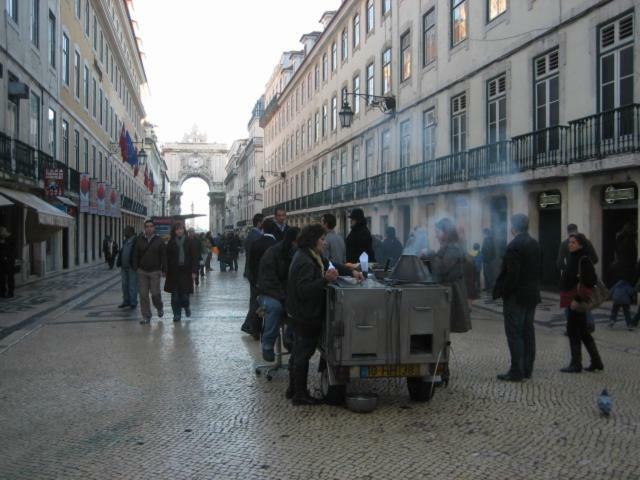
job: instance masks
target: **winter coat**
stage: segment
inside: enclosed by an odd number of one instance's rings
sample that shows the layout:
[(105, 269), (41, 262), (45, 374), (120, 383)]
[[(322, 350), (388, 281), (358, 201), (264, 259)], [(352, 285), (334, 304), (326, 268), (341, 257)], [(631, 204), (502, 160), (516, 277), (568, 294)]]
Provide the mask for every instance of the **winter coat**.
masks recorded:
[(365, 251), (368, 255), (368, 263), (375, 262), (375, 257), (371, 233), (367, 227), (365, 221), (354, 225), (346, 239), (346, 261), (349, 263), (358, 263), (360, 255)]
[(570, 306), (572, 300), (582, 301), (587, 299), (578, 292), (578, 283), (587, 288), (592, 288), (597, 282), (597, 276), (594, 267), (587, 250), (583, 247), (575, 252), (570, 252), (567, 258), (566, 268), (563, 271), (560, 287), (560, 307), (563, 308)]
[(286, 294), (288, 273), (292, 258), (295, 250), (291, 247), (288, 253), (284, 252), (285, 243), (281, 241), (268, 248), (260, 260), (256, 286), (259, 294), (263, 294), (278, 300), (284, 301)]
[(249, 267), (247, 273), (247, 278), (252, 285), (255, 285), (258, 279), (259, 268), (261, 259), (267, 249), (276, 244), (277, 242), (273, 235), (268, 234), (264, 234), (252, 244), (250, 252), (249, 263)]
[(12, 237), (8, 237), (2, 242), (0, 242), (0, 272), (10, 274), (15, 273), (16, 267), (15, 269), (16, 251), (15, 244), (12, 239)]
[(137, 239), (133, 251), (133, 255), (132, 266), (134, 270), (140, 269), (147, 272), (161, 271), (166, 273), (167, 267), (166, 247), (160, 236), (154, 235), (148, 242), (144, 235), (140, 235)]
[(325, 240), (325, 255), (328, 260), (334, 263), (344, 263), (346, 256), (346, 249), (345, 240), (333, 230), (326, 233)]
[[(326, 289), (327, 282), (324, 278), (319, 264), (312, 256), (308, 249), (298, 249), (294, 255), (290, 267), (287, 282), (286, 311), (296, 332), (304, 336), (316, 336), (320, 334), (325, 319)], [(352, 272), (340, 264), (335, 265), (340, 275), (348, 275)], [(323, 257), (325, 272), (328, 267), (328, 261)]]
[[(556, 261), (556, 265), (559, 271), (563, 271), (566, 267), (568, 261), (568, 257), (570, 253), (568, 246), (568, 239), (565, 239), (562, 243), (559, 249), (558, 256)], [(591, 261), (594, 265), (598, 263), (599, 259), (594, 247), (591, 242), (587, 239), (585, 244), (583, 248), (587, 253)]]
[(534, 307), (541, 301), (540, 294), (540, 285), (542, 261), (540, 244), (527, 233), (519, 233), (509, 244), (503, 259), (501, 272), (496, 280), (493, 293), (493, 299), (500, 298), (506, 299), (514, 297), (518, 305), (529, 308)]
[(194, 293), (192, 274), (198, 274), (199, 256), (198, 249), (199, 239), (193, 239), (185, 238), (184, 243), (185, 254), (184, 259), (184, 265), (178, 265), (179, 259), (178, 244), (174, 238), (171, 238), (168, 243), (166, 249), (167, 262), (168, 266), (166, 274), (166, 280), (164, 286), (164, 291), (170, 293), (179, 292), (186, 293)]
[(450, 321), (450, 332), (462, 333), (471, 329), (470, 314), (467, 298), (467, 294), (464, 274), (465, 252), (458, 243), (450, 243), (442, 246), (438, 252), (431, 259), (431, 269), (438, 283), (451, 287), (452, 295)]
[(625, 280), (620, 280), (614, 284), (609, 291), (612, 300), (615, 305), (629, 305), (632, 303), (635, 292), (633, 287)]
[(248, 271), (250, 259), (250, 250), (253, 243), (256, 240), (261, 237), (262, 233), (261, 230), (256, 227), (252, 227), (252, 229), (248, 233), (243, 245), (245, 254), (245, 263), (243, 275), (246, 278), (248, 278)]
[(280, 241), (284, 239), (284, 235), (289, 228), (289, 227), (286, 223), (282, 229), (281, 229), (279, 224), (276, 223), (277, 228), (275, 233), (275, 237), (277, 241)]

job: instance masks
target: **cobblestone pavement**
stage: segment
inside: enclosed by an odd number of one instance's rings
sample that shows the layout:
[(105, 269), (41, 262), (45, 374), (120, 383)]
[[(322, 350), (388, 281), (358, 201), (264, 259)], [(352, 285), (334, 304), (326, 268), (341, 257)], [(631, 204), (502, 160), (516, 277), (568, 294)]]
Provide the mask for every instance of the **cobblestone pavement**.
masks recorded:
[[(448, 389), (439, 389), (430, 404), (410, 403), (403, 381), (362, 382), (353, 388), (376, 391), (381, 395), (379, 408), (371, 415), (354, 414), (340, 407), (292, 407), (283, 397), (286, 376), (280, 374), (271, 382), (255, 377), (252, 366), (259, 360), (257, 343), (238, 331), (245, 312), (248, 289), (240, 274), (212, 272), (193, 298), (193, 318), (173, 325), (167, 301), (165, 318), (146, 327), (138, 324), (137, 313), (118, 311), (119, 291), (115, 285), (78, 301), (66, 312), (44, 317), (42, 324), (0, 355), (0, 479), (9, 479), (392, 479), (640, 479), (640, 416), (639, 333), (598, 327), (596, 336), (607, 370), (597, 374), (562, 375), (557, 370), (567, 362), (568, 346), (560, 328), (537, 327), (538, 357), (533, 379), (523, 384), (497, 383), (494, 375), (506, 369), (508, 357), (500, 317), (487, 311), (474, 311), (472, 333), (453, 336), (452, 380)], [(594, 397), (606, 386), (615, 401), (611, 418), (599, 417)]]

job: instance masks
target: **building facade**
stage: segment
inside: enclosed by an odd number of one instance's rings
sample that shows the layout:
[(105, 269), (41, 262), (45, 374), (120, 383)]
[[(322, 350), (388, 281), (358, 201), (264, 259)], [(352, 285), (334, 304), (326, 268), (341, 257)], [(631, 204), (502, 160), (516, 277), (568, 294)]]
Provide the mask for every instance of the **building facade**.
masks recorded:
[(224, 209), (225, 215), (224, 230), (235, 230), (241, 216), (241, 211), (240, 204), (242, 199), (241, 190), (241, 178), (239, 174), (239, 165), (245, 149), (248, 143), (248, 139), (238, 139), (233, 142), (229, 150), (225, 164), (225, 171), (224, 188), (225, 194)]
[[(106, 234), (120, 241), (124, 225), (132, 225), (140, 231), (147, 212), (145, 204), (146, 189), (141, 175), (136, 176), (132, 167), (122, 161), (118, 144), (120, 133), (125, 128), (138, 150), (143, 134), (142, 123), (145, 113), (140, 94), (146, 80), (130, 1), (66, 0), (28, 1), (6, 0), (3, 11), (5, 21), (0, 28), (0, 107), (4, 113), (0, 118), (0, 154), (2, 191), (11, 190), (7, 196), (11, 204), (0, 208), (0, 222), (15, 233), (18, 257), (24, 262), (17, 282), (100, 261), (102, 240)], [(110, 210), (80, 213), (81, 177), (103, 187), (97, 190), (99, 195), (113, 190), (119, 205), (119, 216)], [(47, 205), (52, 206), (57, 215), (47, 216)]]
[[(266, 89), (266, 109), (260, 122), (264, 130), (265, 169), (282, 173), (267, 177), (264, 213), (272, 214), (276, 206), (285, 206), (291, 223), (306, 224), (328, 210), (339, 216), (339, 228), (346, 231), (348, 211), (356, 206), (364, 209), (374, 234), (381, 234), (388, 225), (394, 226), (403, 242), (417, 225), (427, 227), (431, 247), (436, 247), (433, 223), (446, 215), (457, 220), (468, 244), (482, 241), (483, 228), (491, 229), (502, 249), (510, 238), (508, 220), (513, 213), (529, 214), (531, 232), (551, 254), (545, 256), (546, 285), (556, 285), (555, 255), (568, 223), (575, 223), (592, 241), (603, 261), (597, 266), (606, 278), (615, 254), (616, 233), (626, 224), (638, 225), (637, 191), (640, 180), (640, 121), (638, 55), (637, 1), (629, 0), (493, 0), (415, 1), (345, 0), (336, 11), (323, 14), (324, 31), (303, 36), (302, 59), (285, 65), (281, 60)], [(338, 117), (345, 99), (354, 112), (351, 128), (342, 128)], [(383, 110), (370, 94), (394, 99), (396, 108)]]

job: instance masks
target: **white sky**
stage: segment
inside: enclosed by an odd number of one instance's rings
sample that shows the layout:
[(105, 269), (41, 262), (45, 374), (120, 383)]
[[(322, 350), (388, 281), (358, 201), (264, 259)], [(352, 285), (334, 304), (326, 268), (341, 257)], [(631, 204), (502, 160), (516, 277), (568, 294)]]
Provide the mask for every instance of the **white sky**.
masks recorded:
[(305, 33), (322, 29), (319, 20), (323, 12), (339, 8), (340, 0), (179, 0), (134, 0), (135, 15), (140, 28), (150, 95), (145, 101), (148, 121), (158, 126), (156, 132), (161, 143), (180, 140), (195, 122), (208, 136), (208, 140), (230, 144), (236, 139), (247, 137), (246, 127), (254, 104), (263, 93), (266, 84), (282, 51), (302, 49), (299, 38)]

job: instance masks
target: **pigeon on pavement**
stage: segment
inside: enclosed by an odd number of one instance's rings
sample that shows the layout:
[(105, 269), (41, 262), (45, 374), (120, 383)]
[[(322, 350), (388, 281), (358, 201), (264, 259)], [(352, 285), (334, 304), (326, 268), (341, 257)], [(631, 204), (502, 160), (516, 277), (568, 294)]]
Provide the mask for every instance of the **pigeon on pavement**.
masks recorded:
[(600, 411), (604, 416), (609, 416), (612, 408), (612, 400), (606, 388), (602, 392), (597, 398), (597, 404)]

